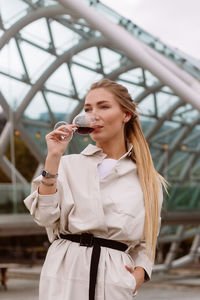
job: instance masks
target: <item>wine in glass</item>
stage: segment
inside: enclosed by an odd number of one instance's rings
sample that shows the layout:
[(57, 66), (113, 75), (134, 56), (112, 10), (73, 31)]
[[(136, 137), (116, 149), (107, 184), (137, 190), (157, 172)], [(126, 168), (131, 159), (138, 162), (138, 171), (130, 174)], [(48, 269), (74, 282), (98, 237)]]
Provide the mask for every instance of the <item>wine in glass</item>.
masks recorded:
[[(94, 130), (94, 126), (96, 122), (96, 118), (93, 117), (84, 113), (80, 113), (73, 119), (72, 124), (76, 125), (76, 128), (72, 128), (73, 131), (81, 135), (86, 135), (90, 133)], [(70, 125), (66, 122), (64, 121), (60, 121), (56, 123), (54, 127), (54, 130), (61, 126), (66, 125)], [(62, 135), (62, 139), (65, 139), (64, 135), (63, 137)]]

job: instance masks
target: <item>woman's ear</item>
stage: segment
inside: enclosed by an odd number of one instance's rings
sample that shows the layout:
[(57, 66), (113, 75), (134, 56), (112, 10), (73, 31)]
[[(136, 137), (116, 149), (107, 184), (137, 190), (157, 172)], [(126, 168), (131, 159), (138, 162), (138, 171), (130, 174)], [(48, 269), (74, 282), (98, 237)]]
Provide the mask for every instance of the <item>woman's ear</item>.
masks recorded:
[(126, 111), (125, 110), (124, 114), (125, 112), (124, 123), (126, 123), (131, 119), (132, 115), (130, 112)]

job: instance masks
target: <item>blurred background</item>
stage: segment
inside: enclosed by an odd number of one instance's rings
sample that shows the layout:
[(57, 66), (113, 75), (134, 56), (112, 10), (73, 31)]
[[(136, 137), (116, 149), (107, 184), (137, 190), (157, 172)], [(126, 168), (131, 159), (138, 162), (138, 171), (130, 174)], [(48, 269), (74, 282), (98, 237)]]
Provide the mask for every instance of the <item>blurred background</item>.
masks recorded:
[[(159, 0), (105, 1), (90, 0), (66, 1), (40, 0), (0, 0), (0, 174), (0, 275), (1, 280), (0, 293), (4, 300), (11, 299), (37, 299), (39, 273), (49, 245), (45, 230), (34, 223), (23, 203), (23, 199), (30, 193), (30, 186), (32, 179), (41, 173), (46, 155), (45, 135), (52, 130), (56, 122), (62, 120), (71, 121), (75, 115), (82, 111), (85, 94), (93, 82), (105, 77), (112, 79), (126, 86), (137, 104), (143, 130), (147, 139), (156, 169), (170, 182), (169, 195), (165, 195), (162, 211), (162, 221), (157, 250), (156, 261), (151, 282), (147, 283), (138, 295), (138, 299), (199, 299), (200, 283), (200, 116), (200, 21), (199, 16), (200, 4), (197, 0), (183, 1), (177, 0), (164, 2)], [(68, 153), (78, 153), (93, 141), (88, 137), (75, 134), (68, 149)], [(65, 8), (59, 2), (65, 2)], [(166, 291), (164, 295), (163, 286)]]

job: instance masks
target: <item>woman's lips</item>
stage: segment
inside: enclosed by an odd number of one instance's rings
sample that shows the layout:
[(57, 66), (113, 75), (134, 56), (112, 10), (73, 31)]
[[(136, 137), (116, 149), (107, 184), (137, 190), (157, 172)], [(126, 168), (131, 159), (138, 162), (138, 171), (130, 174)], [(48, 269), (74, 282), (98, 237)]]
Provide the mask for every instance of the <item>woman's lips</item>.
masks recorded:
[(100, 128), (104, 127), (100, 125), (97, 125), (93, 126), (93, 128)]
[(94, 128), (93, 132), (96, 131), (97, 131), (103, 128), (103, 126), (97, 125), (92, 128)]

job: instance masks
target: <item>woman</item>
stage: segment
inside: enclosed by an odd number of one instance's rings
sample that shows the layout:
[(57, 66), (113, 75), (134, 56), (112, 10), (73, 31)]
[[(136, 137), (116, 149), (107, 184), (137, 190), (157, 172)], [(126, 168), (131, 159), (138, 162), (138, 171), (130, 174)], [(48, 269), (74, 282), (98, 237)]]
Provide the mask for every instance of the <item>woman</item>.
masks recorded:
[(86, 96), (84, 107), (86, 113), (96, 118), (96, 126), (90, 135), (97, 145), (89, 145), (79, 154), (62, 156), (66, 149), (73, 132), (75, 125), (62, 126), (46, 135), (48, 151), (44, 170), (41, 176), (34, 180), (32, 194), (25, 199), (25, 204), (38, 224), (46, 227), (49, 239), (52, 243), (48, 251), (44, 265), (42, 269), (40, 281), (40, 300), (76, 300), (81, 299), (122, 300), (131, 299), (143, 282), (150, 279), (155, 253), (156, 242), (159, 229), (160, 217), (160, 211), (162, 203), (162, 193), (161, 182), (165, 187), (165, 180), (158, 174), (154, 168), (148, 146), (142, 132), (135, 104), (125, 87), (107, 79), (104, 79), (92, 85)]

